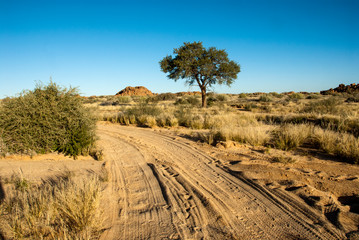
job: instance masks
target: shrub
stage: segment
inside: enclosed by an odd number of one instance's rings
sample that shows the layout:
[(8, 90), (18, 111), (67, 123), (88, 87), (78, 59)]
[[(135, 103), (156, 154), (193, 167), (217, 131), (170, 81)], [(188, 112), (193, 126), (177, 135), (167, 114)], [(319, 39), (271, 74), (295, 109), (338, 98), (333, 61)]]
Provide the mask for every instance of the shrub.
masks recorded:
[(240, 99), (247, 98), (247, 94), (243, 93), (242, 93), (238, 95), (239, 100)]
[(354, 94), (346, 99), (345, 102), (349, 102), (347, 103), (354, 102), (359, 102), (359, 92), (358, 94)]
[(283, 96), (283, 94), (280, 94), (276, 92), (270, 92), (269, 94), (274, 97), (278, 98), (282, 98)]
[(304, 95), (301, 93), (293, 93), (288, 95), (289, 99), (294, 100), (304, 99)]
[(273, 101), (269, 94), (265, 94), (260, 96), (258, 101), (261, 102), (269, 102)]
[(41, 153), (45, 153), (53, 151), (58, 151), (75, 158), (79, 155), (88, 153), (90, 149), (94, 146), (95, 138), (95, 118), (88, 109), (83, 106), (82, 100), (78, 95), (77, 89), (72, 88), (68, 89), (60, 87), (54, 83), (51, 82), (46, 86), (38, 84), (34, 90), (21, 93), (18, 97), (8, 98), (3, 101), (0, 107), (0, 134), (2, 149), (10, 153), (32, 154), (32, 152)]
[(216, 103), (228, 101), (228, 96), (224, 94), (217, 94), (211, 93), (206, 95), (208, 96), (207, 100), (207, 104), (208, 106), (212, 106)]
[(178, 119), (173, 116), (168, 116), (166, 120), (167, 125), (171, 127), (177, 127), (179, 124)]
[(334, 97), (329, 97), (331, 98), (315, 101), (311, 102), (306, 106), (304, 107), (302, 111), (307, 113), (311, 113), (330, 114), (335, 114), (339, 112), (339, 107), (338, 107), (341, 103), (341, 102), (338, 98)]
[(98, 105), (103, 106), (112, 106), (113, 105), (113, 101), (105, 101), (103, 102), (102, 102)]
[(115, 98), (112, 104), (112, 105), (116, 106), (117, 105), (123, 104), (130, 103), (132, 100), (131, 96), (119, 96)]
[(320, 94), (311, 94), (307, 96), (306, 99), (319, 99), (320, 98)]
[(228, 96), (224, 94), (218, 94), (217, 96), (216, 94), (216, 99), (221, 102), (226, 101), (228, 100)]
[(159, 94), (150, 98), (149, 97), (149, 101), (157, 102), (160, 101), (168, 101), (177, 99), (177, 98), (176, 94), (172, 93), (161, 93), (163, 94)]
[(136, 117), (138, 117), (142, 115), (156, 116), (161, 114), (162, 113), (162, 109), (159, 108), (159, 107), (143, 103), (142, 103), (138, 105), (127, 109), (123, 112), (128, 115), (133, 115)]
[(270, 134), (272, 127), (267, 125), (258, 124), (256, 125), (251, 125), (235, 127), (230, 128), (227, 126), (216, 129), (211, 130), (210, 132), (204, 133), (197, 133), (197, 137), (207, 143), (215, 145), (217, 143), (221, 141), (234, 141), (242, 143), (246, 143), (255, 146), (261, 146), (266, 144), (270, 139)]
[(250, 104), (245, 104), (244, 106), (244, 110), (248, 111), (252, 111), (254, 109), (259, 107), (257, 105), (253, 103), (248, 103)]
[(287, 124), (288, 125), (283, 125), (272, 133), (272, 140), (274, 144), (275, 147), (284, 150), (289, 150), (294, 149), (298, 147), (304, 143), (310, 137), (311, 133), (311, 126), (309, 125), (310, 126), (303, 124), (299, 125), (295, 125)]
[(344, 158), (345, 159), (352, 163), (359, 164), (359, 139), (350, 134), (342, 133), (335, 132), (330, 130), (324, 130), (320, 128), (316, 127), (313, 134), (313, 140), (316, 145), (322, 150), (327, 153)]
[(200, 104), (200, 100), (195, 96), (186, 96), (188, 97), (183, 97), (176, 100), (175, 105), (188, 104), (194, 106), (196, 106)]

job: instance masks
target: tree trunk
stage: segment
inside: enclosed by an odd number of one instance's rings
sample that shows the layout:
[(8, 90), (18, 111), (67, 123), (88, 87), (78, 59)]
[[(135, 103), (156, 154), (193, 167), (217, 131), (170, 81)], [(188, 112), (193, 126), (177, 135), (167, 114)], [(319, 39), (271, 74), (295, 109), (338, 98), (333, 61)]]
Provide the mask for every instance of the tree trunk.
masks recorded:
[(204, 88), (201, 89), (202, 99), (202, 108), (206, 108), (207, 107), (206, 96), (206, 89)]

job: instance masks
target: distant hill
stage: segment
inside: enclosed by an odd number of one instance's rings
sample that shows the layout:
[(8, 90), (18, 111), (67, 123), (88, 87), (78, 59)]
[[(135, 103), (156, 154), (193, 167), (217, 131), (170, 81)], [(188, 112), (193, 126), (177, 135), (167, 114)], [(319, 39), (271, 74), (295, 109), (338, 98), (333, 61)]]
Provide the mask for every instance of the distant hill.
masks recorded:
[(141, 86), (139, 86), (133, 87), (129, 86), (124, 89), (120, 91), (115, 95), (118, 96), (150, 96), (155, 95), (152, 92), (145, 87)]

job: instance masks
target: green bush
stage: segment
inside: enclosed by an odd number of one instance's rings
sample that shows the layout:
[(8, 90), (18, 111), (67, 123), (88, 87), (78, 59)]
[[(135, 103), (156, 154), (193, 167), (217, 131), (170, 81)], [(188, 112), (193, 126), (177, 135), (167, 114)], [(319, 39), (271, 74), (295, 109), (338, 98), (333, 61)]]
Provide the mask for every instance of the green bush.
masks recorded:
[(87, 154), (94, 145), (95, 139), (95, 119), (88, 109), (83, 106), (81, 97), (80, 99), (77, 89), (73, 88), (68, 89), (60, 87), (54, 83), (51, 82), (46, 86), (40, 84), (32, 91), (24, 91), (17, 97), (9, 98), (5, 98), (0, 107), (0, 146), (0, 150), (2, 155), (14, 153), (28, 154), (37, 153), (45, 153), (56, 151), (75, 157), (82, 154)]

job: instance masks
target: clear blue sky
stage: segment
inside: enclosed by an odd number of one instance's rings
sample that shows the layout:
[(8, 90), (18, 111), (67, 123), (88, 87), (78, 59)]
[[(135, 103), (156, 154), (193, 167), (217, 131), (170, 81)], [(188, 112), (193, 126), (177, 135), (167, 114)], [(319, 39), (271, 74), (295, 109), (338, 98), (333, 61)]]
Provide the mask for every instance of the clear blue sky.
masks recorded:
[(263, 0), (231, 1), (223, 0), (139, 1), (118, 1), (16, 0), (0, 0), (0, 98), (14, 95), (24, 89), (33, 89), (37, 81), (48, 82), (50, 77), (59, 85), (78, 87), (83, 95), (112, 95), (127, 86), (145, 86), (154, 92), (171, 92), (197, 90), (197, 88), (186, 86), (182, 80), (175, 82), (166, 78), (166, 74), (160, 71), (159, 61), (185, 42), (200, 41), (207, 47), (214, 46), (220, 49), (226, 49), (230, 58), (241, 65), (241, 73), (231, 88), (216, 85), (214, 91), (221, 93), (302, 91), (318, 91), (344, 84), (359, 83), (359, 0), (287, 0), (279, 1)]

